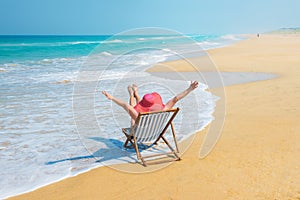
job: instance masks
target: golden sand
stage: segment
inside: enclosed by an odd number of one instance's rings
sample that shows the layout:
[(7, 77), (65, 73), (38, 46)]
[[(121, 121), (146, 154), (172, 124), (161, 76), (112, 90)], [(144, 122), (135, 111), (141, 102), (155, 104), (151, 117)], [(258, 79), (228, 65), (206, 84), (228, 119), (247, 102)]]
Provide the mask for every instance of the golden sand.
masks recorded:
[[(176, 162), (165, 168), (150, 173), (136, 174), (122, 172), (106, 167), (101, 167), (68, 179), (47, 186), (32, 192), (11, 199), (300, 199), (300, 111), (300, 35), (261, 35), (260, 39), (255, 37), (224, 48), (210, 50), (209, 54), (217, 65), (220, 71), (244, 72), (265, 72), (278, 74), (279, 78), (226, 87), (226, 108), (227, 112), (222, 136), (213, 151), (204, 159), (199, 159), (199, 150), (204, 138), (207, 129), (197, 133), (192, 145), (182, 156), (182, 161)], [(191, 70), (186, 67), (184, 61), (173, 61), (166, 63), (182, 71)], [(128, 168), (137, 167), (139, 164), (126, 164)], [(167, 70), (156, 67), (151, 70)]]

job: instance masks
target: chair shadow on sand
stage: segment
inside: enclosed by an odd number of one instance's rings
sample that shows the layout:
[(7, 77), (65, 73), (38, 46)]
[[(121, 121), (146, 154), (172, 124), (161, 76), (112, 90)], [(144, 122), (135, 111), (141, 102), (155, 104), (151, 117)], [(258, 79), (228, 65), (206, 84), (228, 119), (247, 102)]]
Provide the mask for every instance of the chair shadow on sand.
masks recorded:
[[(97, 163), (98, 163), (111, 160), (117, 160), (121, 162), (129, 162), (128, 159), (123, 159), (126, 158), (126, 157), (137, 162), (137, 161), (134, 148), (124, 148), (123, 146), (124, 142), (119, 141), (121, 140), (113, 139), (109, 139), (101, 137), (91, 137), (88, 139), (94, 140), (100, 143), (104, 143), (106, 146), (105, 148), (101, 148), (95, 152), (89, 155), (78, 156), (69, 158), (61, 159), (62, 160), (49, 161), (44, 164), (49, 165), (51, 165), (67, 161), (71, 161), (87, 159), (95, 159)], [(139, 150), (144, 150), (149, 148), (153, 145), (139, 145)]]

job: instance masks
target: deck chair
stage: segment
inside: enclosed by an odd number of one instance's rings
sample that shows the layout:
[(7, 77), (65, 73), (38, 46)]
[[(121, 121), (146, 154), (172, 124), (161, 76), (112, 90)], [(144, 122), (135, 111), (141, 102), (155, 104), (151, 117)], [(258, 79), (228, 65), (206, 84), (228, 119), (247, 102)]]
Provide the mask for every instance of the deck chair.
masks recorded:
[[(127, 148), (129, 143), (133, 146), (136, 152), (138, 160), (140, 160), (145, 167), (148, 164), (153, 164), (165, 162), (161, 160), (161, 156), (167, 156), (167, 158), (172, 158), (171, 160), (180, 160), (178, 146), (176, 138), (174, 126), (172, 122), (179, 110), (179, 108), (175, 108), (177, 109), (172, 109), (163, 111), (159, 111), (143, 113), (139, 113), (134, 125), (130, 128), (122, 128), (122, 131), (125, 135), (127, 139), (124, 144), (124, 147)], [(170, 150), (170, 152), (157, 153), (153, 153), (153, 155), (142, 156), (139, 150), (139, 143), (143, 143), (148, 142), (146, 143), (156, 144), (161, 138), (166, 145), (167, 145)], [(174, 140), (176, 151), (173, 148), (164, 136), (170, 126), (172, 134)], [(153, 157), (154, 159), (156, 156), (159, 161), (153, 162)], [(144, 160), (147, 158), (148, 160), (149, 161)], [(152, 158), (150, 161), (148, 158)]]

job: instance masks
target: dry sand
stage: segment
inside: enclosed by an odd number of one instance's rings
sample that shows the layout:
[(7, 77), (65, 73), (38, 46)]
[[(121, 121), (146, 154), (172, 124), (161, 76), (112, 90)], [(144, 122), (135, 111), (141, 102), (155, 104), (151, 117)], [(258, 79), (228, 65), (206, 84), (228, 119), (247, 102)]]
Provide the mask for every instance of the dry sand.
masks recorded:
[[(300, 127), (299, 123), (300, 115), (300, 35), (261, 35), (260, 39), (253, 36), (249, 39), (228, 47), (210, 50), (209, 53), (221, 72), (264, 72), (277, 74), (279, 78), (225, 87), (226, 93), (226, 107), (227, 113), (221, 138), (212, 152), (204, 159), (199, 160), (199, 150), (208, 129), (197, 133), (191, 146), (182, 156), (182, 161), (176, 162), (160, 170), (149, 173), (136, 174), (121, 172), (105, 166), (80, 175), (50, 185), (26, 194), (11, 199), (300, 199)], [(184, 61), (175, 61), (166, 63), (182, 71), (188, 70)], [(139, 164), (126, 164), (127, 168), (140, 168)], [(158, 67), (152, 70), (163, 70)]]

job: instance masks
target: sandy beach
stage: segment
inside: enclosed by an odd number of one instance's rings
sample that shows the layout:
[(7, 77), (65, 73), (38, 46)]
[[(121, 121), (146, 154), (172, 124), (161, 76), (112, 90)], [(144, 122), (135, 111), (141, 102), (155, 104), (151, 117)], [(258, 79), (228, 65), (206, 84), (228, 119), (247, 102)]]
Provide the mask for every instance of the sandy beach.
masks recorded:
[[(153, 172), (136, 174), (123, 172), (107, 167), (101, 167), (41, 188), (32, 192), (11, 198), (12, 199), (300, 199), (300, 128), (299, 124), (300, 114), (299, 110), (300, 104), (300, 35), (295, 34), (269, 35), (262, 34), (259, 38), (252, 36), (248, 39), (227, 47), (209, 50), (208, 53), (221, 72), (260, 72), (278, 75), (273, 79), (229, 86), (225, 86), (226, 98), (226, 115), (225, 122), (221, 137), (214, 149), (205, 159), (199, 159), (199, 150), (209, 127), (200, 132), (196, 133), (191, 146), (182, 156), (182, 160), (159, 170)], [(172, 61), (163, 64), (173, 67), (176, 71), (193, 71), (185, 61)], [(138, 164), (124, 164), (122, 168), (145, 170)], [(151, 68), (152, 72), (163, 72), (169, 70), (160, 66)], [(195, 58), (196, 62), (206, 62), (199, 58)], [(212, 89), (213, 94), (216, 89)]]

